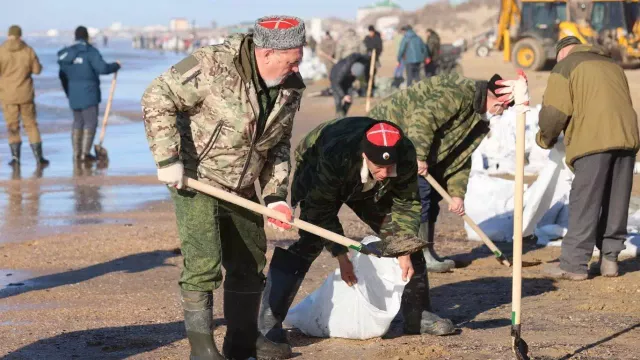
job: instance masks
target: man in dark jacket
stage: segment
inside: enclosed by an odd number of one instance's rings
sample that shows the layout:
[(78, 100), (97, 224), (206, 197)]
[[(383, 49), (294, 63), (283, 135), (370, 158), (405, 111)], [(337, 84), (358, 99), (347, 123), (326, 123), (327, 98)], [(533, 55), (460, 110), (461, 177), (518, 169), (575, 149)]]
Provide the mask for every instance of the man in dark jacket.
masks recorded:
[(40, 74), (42, 67), (38, 58), (33, 49), (21, 39), (22, 31), (19, 26), (14, 25), (9, 28), (8, 38), (0, 47), (0, 101), (8, 132), (12, 159), (9, 165), (17, 167), (20, 163), (20, 152), (22, 143), (20, 133), (20, 117), (21, 117), (38, 166), (46, 166), (50, 162), (42, 157), (42, 142), (36, 119), (36, 109), (34, 101), (35, 95), (32, 74)]
[(421, 38), (417, 35), (409, 25), (407, 25), (401, 28), (401, 33), (404, 35), (399, 47), (397, 58), (398, 64), (403, 63), (406, 69), (407, 79), (407, 86), (411, 86), (414, 81), (420, 81), (420, 75), (421, 67), (424, 63), (426, 58), (429, 57), (428, 50)]
[(380, 33), (376, 31), (372, 24), (368, 28), (368, 34), (363, 41), (366, 48), (367, 54), (371, 57), (373, 50), (376, 50), (376, 56), (378, 60), (383, 50), (383, 44)]
[(72, 141), (74, 160), (87, 161), (95, 161), (95, 157), (90, 154), (98, 123), (98, 107), (101, 101), (100, 82), (99, 75), (112, 74), (120, 69), (120, 62), (106, 63), (98, 50), (89, 43), (89, 37), (87, 29), (83, 26), (79, 26), (75, 31), (75, 38), (76, 42), (72, 45), (64, 48), (58, 52), (58, 63), (60, 67), (59, 76), (74, 116)]
[(436, 75), (437, 68), (439, 59), (440, 49), (440, 38), (438, 34), (432, 29), (427, 29), (427, 34), (426, 45), (428, 50), (429, 56), (425, 61), (425, 76), (428, 77)]
[(450, 211), (460, 216), (464, 215), (464, 201), (471, 168), (471, 155), (489, 132), (489, 121), (491, 117), (500, 115), (511, 103), (505, 104), (501, 101), (497, 83), (502, 78), (496, 74), (488, 81), (477, 81), (463, 77), (454, 72), (431, 77), (411, 87), (395, 93), (377, 104), (367, 115), (375, 119), (385, 119), (398, 125), (407, 135), (415, 146), (417, 157), (417, 164), (419, 191), (422, 205), (421, 220), (419, 235), (428, 245), (424, 252), (428, 270), (432, 272), (447, 272), (456, 265), (452, 260), (439, 258), (434, 249), (435, 224), (440, 211), (439, 203), (442, 199), (423, 176), (429, 173), (446, 189), (453, 199), (453, 203), (449, 207)]
[[(432, 312), (425, 261), (421, 250), (425, 245), (417, 236), (420, 214), (420, 201), (417, 196), (417, 169), (415, 147), (397, 126), (386, 121), (379, 121), (366, 117), (351, 117), (326, 122), (315, 128), (300, 142), (295, 152), (297, 167), (292, 183), (292, 206), (299, 204), (301, 208), (300, 219), (339, 234), (345, 234), (337, 214), (343, 205), (350, 207), (381, 239), (378, 246), (384, 257), (397, 257), (405, 279), (409, 281), (403, 292), (401, 312), (404, 320), (404, 333), (412, 334), (447, 335), (456, 330), (450, 320), (443, 319)], [(258, 358), (284, 359), (291, 357), (291, 348), (282, 327), (282, 323), (310, 266), (325, 247), (338, 261), (342, 278), (350, 287), (357, 281), (346, 247), (328, 242), (317, 236), (300, 230), (300, 239), (286, 249), (276, 248), (271, 262), (263, 297), (259, 320), (259, 329), (262, 335), (262, 347), (258, 349)]]
[(353, 83), (360, 78), (364, 78), (365, 85), (368, 81), (369, 77), (370, 58), (363, 54), (354, 53), (339, 61), (332, 69), (330, 76), (331, 87), (335, 103), (336, 113), (336, 118), (341, 118), (346, 116), (352, 103), (351, 93), (353, 88)]
[(570, 194), (568, 231), (562, 242), (562, 251), (559, 264), (551, 264), (544, 271), (550, 277), (574, 280), (584, 280), (588, 278), (588, 263), (593, 253), (594, 245), (600, 250), (600, 267), (592, 269), (604, 276), (618, 276), (617, 257), (623, 249), (627, 234), (627, 220), (636, 154), (640, 146), (636, 113), (633, 107), (627, 78), (624, 71), (602, 47), (590, 45), (582, 45), (576, 37), (567, 37), (560, 41), (556, 48), (558, 62), (552, 70), (544, 95), (539, 118), (540, 129), (536, 137), (537, 144), (546, 149), (552, 148), (563, 131), (566, 148), (566, 163), (575, 174)]

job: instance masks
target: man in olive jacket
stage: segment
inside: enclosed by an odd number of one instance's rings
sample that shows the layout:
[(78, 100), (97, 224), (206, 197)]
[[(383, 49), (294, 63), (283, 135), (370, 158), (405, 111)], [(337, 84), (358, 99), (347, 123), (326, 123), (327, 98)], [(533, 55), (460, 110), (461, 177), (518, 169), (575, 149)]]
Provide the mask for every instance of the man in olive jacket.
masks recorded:
[(32, 74), (40, 74), (42, 66), (34, 50), (21, 39), (22, 31), (19, 26), (14, 25), (9, 28), (8, 38), (0, 47), (0, 100), (3, 114), (7, 127), (12, 158), (9, 165), (16, 166), (20, 164), (21, 139), (20, 130), (20, 117), (22, 117), (23, 125), (28, 136), (38, 166), (46, 166), (49, 162), (42, 156), (42, 142), (36, 119), (36, 110), (34, 102), (35, 95)]
[(599, 270), (603, 276), (618, 276), (617, 256), (623, 249), (627, 233), (626, 229), (635, 158), (640, 143), (638, 134), (637, 115), (633, 108), (627, 78), (622, 68), (600, 46), (582, 45), (576, 37), (567, 37), (559, 42), (556, 48), (558, 61), (549, 78), (539, 118), (540, 129), (536, 137), (537, 144), (546, 149), (552, 148), (563, 130), (566, 148), (566, 163), (575, 174), (570, 195), (568, 231), (563, 241), (560, 262), (549, 266), (545, 271), (548, 276), (573, 280), (585, 280), (589, 276), (587, 267), (595, 244), (601, 252)]

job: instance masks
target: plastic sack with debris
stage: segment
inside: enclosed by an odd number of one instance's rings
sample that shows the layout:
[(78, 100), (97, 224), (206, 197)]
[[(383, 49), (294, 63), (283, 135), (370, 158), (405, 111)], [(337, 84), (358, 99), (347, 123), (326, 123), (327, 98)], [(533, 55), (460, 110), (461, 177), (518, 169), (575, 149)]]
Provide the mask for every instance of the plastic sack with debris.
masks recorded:
[[(342, 280), (339, 268), (328, 276), (323, 285), (309, 295), (289, 311), (284, 323), (289, 326), (293, 326), (309, 336), (320, 337), (334, 337), (352, 339), (368, 339), (384, 335), (388, 330), (392, 321), (400, 309), (401, 297), (405, 286), (408, 282), (402, 281), (402, 271), (396, 258), (377, 258), (353, 252), (351, 258), (358, 283), (350, 287)], [(361, 242), (368, 243), (380, 241), (378, 237), (368, 236)]]

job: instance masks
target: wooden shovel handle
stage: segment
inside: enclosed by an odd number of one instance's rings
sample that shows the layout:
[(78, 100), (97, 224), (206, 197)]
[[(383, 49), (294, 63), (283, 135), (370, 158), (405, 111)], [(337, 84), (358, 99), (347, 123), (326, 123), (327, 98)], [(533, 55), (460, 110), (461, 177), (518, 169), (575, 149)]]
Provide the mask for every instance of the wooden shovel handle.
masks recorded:
[(99, 145), (102, 145), (103, 143), (106, 131), (106, 127), (108, 119), (112, 104), (114, 94), (117, 80), (117, 76), (118, 72), (116, 71), (113, 76), (111, 83), (110, 91), (105, 111), (103, 118), (101, 130), (99, 140)]
[(513, 247), (513, 274), (512, 297), (512, 325), (520, 325), (522, 278), (522, 260), (523, 238), (523, 214), (524, 180), (525, 150), (525, 139), (526, 117), (526, 113), (518, 113), (516, 119), (516, 160), (515, 183), (513, 227), (514, 228)]
[(309, 223), (296, 218), (292, 222), (288, 221), (284, 214), (252, 201), (215, 187), (184, 176), (184, 182), (185, 186), (252, 211), (283, 222), (349, 248), (365, 253), (362, 244), (343, 236)]
[(366, 107), (365, 111), (369, 113), (370, 107), (371, 97), (372, 87), (374, 75), (376, 60), (376, 51), (377, 50), (373, 49), (372, 54), (370, 67), (370, 71), (368, 84), (367, 93), (366, 103)]
[[(510, 267), (511, 265), (510, 263), (503, 254), (491, 240), (471, 218), (466, 214), (463, 217), (464, 221), (474, 230), (485, 244), (494, 254), (498, 260), (505, 266)], [(430, 184), (450, 205), (453, 201), (451, 197), (441, 185), (428, 173), (425, 177)]]

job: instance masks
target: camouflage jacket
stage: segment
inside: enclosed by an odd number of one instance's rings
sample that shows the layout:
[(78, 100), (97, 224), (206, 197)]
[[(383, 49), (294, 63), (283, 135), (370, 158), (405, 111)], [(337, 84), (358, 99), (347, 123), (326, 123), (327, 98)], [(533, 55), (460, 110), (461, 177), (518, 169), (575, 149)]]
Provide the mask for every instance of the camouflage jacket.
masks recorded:
[(489, 123), (482, 120), (482, 114), (485, 110), (486, 102), (487, 82), (467, 79), (454, 72), (428, 78), (409, 88), (395, 93), (380, 102), (367, 115), (378, 120), (387, 120), (399, 125), (415, 145), (418, 160), (427, 161), (429, 173), (445, 187), (451, 196), (464, 198), (471, 168), (471, 156), (489, 131)]
[[(382, 245), (382, 249), (384, 256), (396, 256), (423, 247), (416, 238), (420, 222), (420, 203), (417, 186), (417, 167), (414, 146), (405, 136), (402, 141), (395, 176), (376, 183), (374, 187), (365, 192), (360, 173), (363, 163), (361, 144), (365, 131), (376, 121), (366, 117), (348, 117), (323, 123), (306, 135), (296, 148), (295, 155), (297, 166), (292, 182), (291, 197), (292, 207), (301, 202), (301, 219), (340, 234), (345, 234), (338, 218), (338, 213), (343, 203), (355, 210), (360, 207), (378, 208), (381, 215), (377, 224)], [(347, 248), (332, 245), (331, 250), (334, 256), (347, 252)]]
[(153, 81), (142, 96), (142, 106), (147, 139), (157, 166), (161, 168), (182, 160), (185, 166), (186, 175), (244, 196), (253, 196), (255, 180), (259, 179), (264, 198), (272, 197), (286, 199), (290, 170), (290, 141), (294, 117), (300, 106), (304, 85), (299, 74), (290, 75), (281, 86), (274, 106), (267, 119), (261, 135), (257, 137), (255, 129), (260, 110), (257, 92), (251, 78), (243, 71), (241, 56), (248, 57), (252, 35), (237, 34), (227, 38), (223, 44), (203, 47), (173, 66)]

